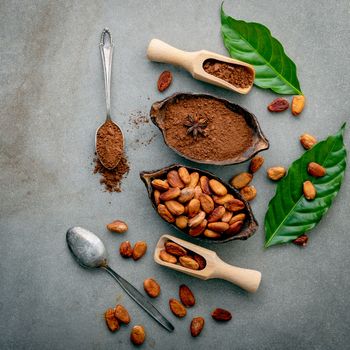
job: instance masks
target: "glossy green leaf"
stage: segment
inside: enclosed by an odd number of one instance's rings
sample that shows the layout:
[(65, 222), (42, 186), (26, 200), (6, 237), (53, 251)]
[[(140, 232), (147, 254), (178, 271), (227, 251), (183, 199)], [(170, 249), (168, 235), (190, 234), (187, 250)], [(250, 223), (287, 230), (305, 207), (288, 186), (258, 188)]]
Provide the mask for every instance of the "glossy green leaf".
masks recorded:
[(221, 30), (224, 43), (231, 57), (249, 63), (254, 66), (256, 73), (254, 84), (265, 89), (270, 89), (279, 94), (302, 94), (297, 76), (296, 66), (292, 60), (286, 55), (280, 42), (272, 36), (270, 30), (263, 25), (258, 23), (250, 23), (242, 20), (238, 20), (226, 15), (221, 6)]
[[(321, 220), (322, 216), (326, 213), (339, 190), (342, 182), (346, 166), (346, 150), (343, 142), (344, 124), (336, 135), (330, 136), (325, 140), (318, 143), (290, 165), (287, 176), (278, 183), (276, 193), (269, 203), (268, 210), (265, 217), (265, 230), (266, 234), (265, 243), (265, 247), (292, 241), (307, 231), (311, 230)], [(315, 162), (320, 164), (326, 168), (326, 175), (319, 178), (315, 178), (308, 174), (307, 167), (310, 162)], [(306, 200), (302, 191), (303, 181), (310, 180), (315, 186), (317, 193), (316, 198), (311, 201)]]

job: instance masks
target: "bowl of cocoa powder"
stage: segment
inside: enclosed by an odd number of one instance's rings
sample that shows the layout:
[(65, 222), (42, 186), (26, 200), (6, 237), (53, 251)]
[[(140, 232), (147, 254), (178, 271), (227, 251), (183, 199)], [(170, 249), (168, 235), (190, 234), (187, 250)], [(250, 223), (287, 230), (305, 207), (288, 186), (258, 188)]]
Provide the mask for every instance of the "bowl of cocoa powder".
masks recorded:
[(211, 95), (203, 94), (177, 93), (152, 105), (150, 113), (152, 122), (161, 130), (166, 145), (185, 158), (198, 163), (221, 165), (228, 165), (240, 163), (250, 159), (259, 152), (269, 148), (269, 143), (262, 131), (256, 117), (241, 106)]

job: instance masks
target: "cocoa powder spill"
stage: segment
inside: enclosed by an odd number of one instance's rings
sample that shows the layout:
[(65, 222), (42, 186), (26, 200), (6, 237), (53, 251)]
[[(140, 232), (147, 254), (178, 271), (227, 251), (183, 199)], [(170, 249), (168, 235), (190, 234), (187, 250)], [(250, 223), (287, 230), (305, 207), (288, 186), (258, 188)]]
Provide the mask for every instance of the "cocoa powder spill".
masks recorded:
[(207, 73), (212, 75), (225, 81), (237, 87), (242, 88), (246, 88), (252, 85), (254, 79), (251, 70), (246, 67), (228, 63), (223, 62), (213, 59), (208, 59), (203, 63), (203, 68)]
[(96, 150), (99, 157), (101, 161), (105, 166), (109, 168), (113, 168), (117, 164), (123, 153), (123, 136), (119, 128), (111, 121), (106, 121), (98, 130), (96, 140)]
[[(209, 97), (197, 96), (192, 96), (188, 97), (175, 99), (167, 104), (164, 109), (162, 121), (168, 144), (190, 158), (201, 160), (224, 160), (231, 159), (242, 153), (252, 145), (253, 141), (253, 132), (245, 120), (243, 116), (230, 110), (222, 101), (215, 100)], [(189, 128), (183, 124), (188, 120), (188, 116), (201, 120), (206, 119), (205, 136), (200, 134), (195, 141), (193, 134), (188, 133)]]
[(100, 183), (105, 186), (106, 191), (113, 192), (121, 192), (121, 183), (122, 179), (126, 176), (129, 171), (129, 166), (128, 161), (125, 155), (122, 155), (117, 167), (111, 170), (108, 169), (103, 166), (98, 158), (94, 158), (95, 166), (94, 173), (98, 173), (102, 175), (101, 176)]

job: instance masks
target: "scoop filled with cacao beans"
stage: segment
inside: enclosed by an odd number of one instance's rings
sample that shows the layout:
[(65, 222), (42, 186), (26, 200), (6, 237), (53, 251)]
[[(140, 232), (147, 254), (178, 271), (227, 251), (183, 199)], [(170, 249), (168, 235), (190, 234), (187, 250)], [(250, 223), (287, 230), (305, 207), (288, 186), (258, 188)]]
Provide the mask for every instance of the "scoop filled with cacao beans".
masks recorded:
[(244, 200), (238, 191), (211, 173), (191, 167), (175, 164), (154, 172), (143, 172), (139, 175), (147, 188), (149, 196), (153, 206), (161, 218), (182, 232), (198, 239), (210, 242), (226, 242), (231, 240), (240, 239), (244, 240), (250, 237), (256, 230), (258, 226), (248, 202)]
[(255, 270), (245, 269), (228, 264), (221, 260), (214, 251), (207, 249), (170, 235), (162, 235), (158, 242), (154, 254), (154, 259), (156, 263), (167, 267), (204, 280), (216, 278), (223, 279), (232, 283), (249, 292), (255, 293), (260, 285), (261, 277), (261, 273)]

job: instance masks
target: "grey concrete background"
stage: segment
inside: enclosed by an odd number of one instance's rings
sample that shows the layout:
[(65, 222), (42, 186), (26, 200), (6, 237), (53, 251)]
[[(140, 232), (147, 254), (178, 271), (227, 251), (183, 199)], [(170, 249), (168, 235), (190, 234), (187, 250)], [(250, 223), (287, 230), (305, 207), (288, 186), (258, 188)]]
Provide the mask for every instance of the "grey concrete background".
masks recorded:
[[(134, 324), (145, 324), (147, 334), (146, 349), (349, 349), (350, 333), (349, 175), (345, 179), (341, 191), (327, 215), (310, 235), (310, 244), (304, 249), (291, 245), (263, 249), (264, 233), (262, 224), (267, 205), (275, 190), (264, 174), (267, 167), (280, 164), (286, 166), (303, 153), (297, 138), (304, 132), (315, 134), (321, 139), (338, 130), (342, 122), (349, 119), (350, 107), (349, 34), (350, 7), (348, 0), (336, 1), (225, 1), (225, 11), (235, 17), (265, 24), (284, 45), (286, 51), (296, 63), (302, 88), (308, 99), (308, 106), (299, 119), (287, 112), (279, 115), (268, 114), (266, 106), (277, 95), (256, 88), (247, 96), (242, 96), (193, 80), (188, 73), (174, 67), (148, 62), (145, 56), (147, 44), (154, 36), (185, 50), (206, 49), (226, 54), (220, 35), (219, 1), (1, 1), (0, 6), (1, 67), (0, 212), (0, 349), (126, 349), (131, 347), (128, 336), (132, 326), (124, 327), (116, 334), (110, 334), (103, 321), (103, 311), (118, 301), (129, 309)], [(255, 113), (271, 143), (271, 149), (264, 153), (266, 164), (253, 180), (259, 194), (252, 206), (260, 225), (258, 232), (247, 241), (211, 246), (226, 262), (263, 271), (262, 286), (256, 295), (250, 295), (222, 280), (201, 281), (163, 268), (153, 262), (152, 253), (159, 235), (167, 232), (178, 234), (159, 218), (151, 207), (144, 187), (139, 178), (139, 171), (159, 168), (183, 160), (165, 147), (157, 129), (151, 124), (133, 124), (138, 115), (147, 115), (152, 102), (177, 91), (207, 92), (230, 99)], [(124, 130), (131, 171), (123, 183), (123, 192), (110, 194), (103, 191), (98, 176), (92, 173), (92, 164), (95, 128), (104, 120), (105, 109), (102, 71), (98, 45), (100, 33), (105, 25), (111, 29), (116, 44), (112, 80), (112, 114)], [(141, 290), (144, 278), (153, 276), (161, 283), (162, 293), (154, 302), (175, 325), (176, 331), (170, 335), (130, 300), (106, 273), (83, 270), (71, 258), (65, 243), (65, 231), (72, 225), (80, 225), (98, 233), (108, 247), (111, 266)], [(197, 305), (188, 311), (186, 319), (176, 319), (167, 308), (168, 299), (176, 296), (180, 283), (189, 284), (197, 298)], [(118, 253), (119, 242), (126, 239), (133, 241), (144, 239), (150, 244), (148, 254), (137, 263), (122, 259)], [(165, 68), (174, 72), (174, 83), (164, 95), (156, 91), (156, 79)], [(208, 316), (215, 306), (233, 310), (234, 320), (226, 324), (217, 324)], [(120, 237), (106, 231), (105, 224), (116, 218), (121, 218), (128, 222), (130, 230)], [(203, 315), (207, 323), (200, 337), (192, 339), (188, 330), (191, 317)], [(205, 167), (226, 180), (248, 166)], [(349, 130), (345, 139), (349, 145)]]

